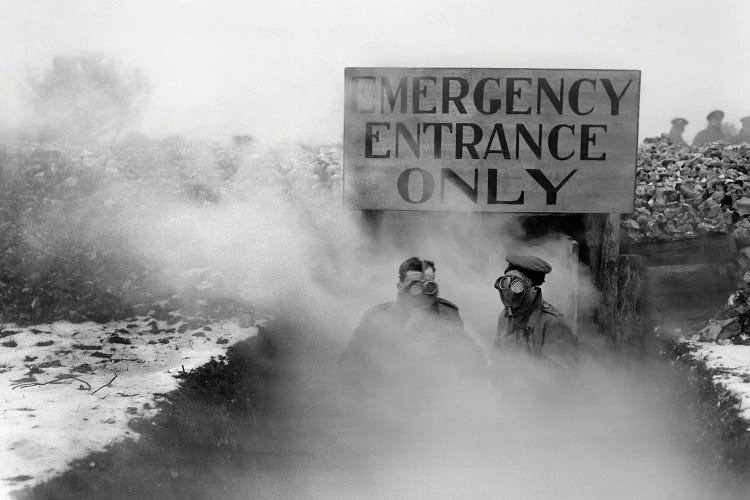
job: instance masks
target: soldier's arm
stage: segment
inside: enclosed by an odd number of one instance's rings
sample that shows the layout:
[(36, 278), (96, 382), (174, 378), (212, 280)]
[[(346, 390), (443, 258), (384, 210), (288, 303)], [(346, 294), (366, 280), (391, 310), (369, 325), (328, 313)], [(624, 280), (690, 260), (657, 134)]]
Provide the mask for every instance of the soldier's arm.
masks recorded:
[(544, 342), (542, 350), (542, 358), (557, 367), (568, 368), (577, 366), (578, 360), (578, 340), (566, 322), (560, 317), (554, 316), (545, 322), (544, 331)]

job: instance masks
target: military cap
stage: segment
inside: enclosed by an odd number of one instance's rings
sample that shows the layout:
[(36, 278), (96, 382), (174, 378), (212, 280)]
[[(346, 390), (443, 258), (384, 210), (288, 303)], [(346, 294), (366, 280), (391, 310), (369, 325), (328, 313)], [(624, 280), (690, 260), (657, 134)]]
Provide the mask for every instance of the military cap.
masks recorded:
[(505, 271), (506, 273), (512, 270), (516, 270), (522, 273), (530, 279), (533, 286), (540, 286), (544, 281), (545, 275), (551, 272), (551, 266), (545, 261), (540, 258), (533, 256), (509, 255), (505, 258), (509, 265)]
[(686, 125), (689, 123), (686, 119), (679, 117), (678, 118), (674, 118), (671, 122), (672, 125), (677, 125), (681, 123), (681, 124)]
[(723, 119), (725, 115), (723, 111), (719, 110), (714, 110), (708, 114), (706, 120), (710, 120), (715, 117), (718, 117)]
[(750, 122), (750, 116), (746, 116), (741, 118), (740, 117), (739, 121), (744, 124), (748, 122)]

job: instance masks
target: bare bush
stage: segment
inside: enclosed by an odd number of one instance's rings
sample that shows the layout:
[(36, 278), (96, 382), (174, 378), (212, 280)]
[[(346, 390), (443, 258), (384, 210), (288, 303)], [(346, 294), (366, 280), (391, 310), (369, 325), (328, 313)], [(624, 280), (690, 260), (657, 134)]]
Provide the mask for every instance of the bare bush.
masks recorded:
[(116, 141), (120, 134), (139, 118), (146, 105), (150, 91), (149, 83), (140, 70), (126, 70), (115, 60), (101, 54), (84, 54), (80, 55), (59, 55), (54, 58), (50, 67), (40, 74), (31, 72), (27, 77), (30, 103), (34, 112), (34, 121), (30, 131), (34, 140), (41, 142), (65, 141), (78, 143), (106, 139)]

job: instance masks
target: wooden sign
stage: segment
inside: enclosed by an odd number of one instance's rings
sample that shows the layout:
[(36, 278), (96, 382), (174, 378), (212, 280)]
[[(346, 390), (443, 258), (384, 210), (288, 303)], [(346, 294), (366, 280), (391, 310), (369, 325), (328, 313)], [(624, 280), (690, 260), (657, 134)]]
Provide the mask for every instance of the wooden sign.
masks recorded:
[(345, 208), (402, 210), (571, 213), (633, 212), (640, 84), (640, 71), (602, 70), (439, 68), (347, 68), (345, 72), (344, 201)]

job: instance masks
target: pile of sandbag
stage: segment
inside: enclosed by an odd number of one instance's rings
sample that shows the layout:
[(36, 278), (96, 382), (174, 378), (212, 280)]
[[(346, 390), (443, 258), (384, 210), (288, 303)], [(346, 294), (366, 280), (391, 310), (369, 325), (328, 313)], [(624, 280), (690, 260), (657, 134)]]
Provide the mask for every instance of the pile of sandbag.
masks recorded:
[(745, 145), (728, 145), (724, 143), (715, 143), (694, 147), (671, 146), (664, 138), (645, 139), (638, 152), (635, 197), (635, 212), (622, 220), (622, 228), (631, 242), (679, 240), (710, 234), (732, 231), (736, 238), (750, 242), (750, 222), (745, 218), (750, 212), (750, 148)]
[(716, 342), (722, 344), (733, 344), (750, 345), (750, 288), (744, 286), (731, 294), (726, 304), (693, 339), (697, 341), (708, 342)]

